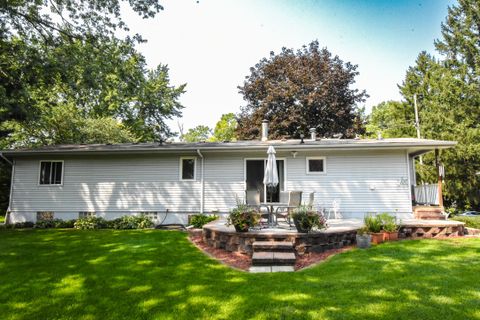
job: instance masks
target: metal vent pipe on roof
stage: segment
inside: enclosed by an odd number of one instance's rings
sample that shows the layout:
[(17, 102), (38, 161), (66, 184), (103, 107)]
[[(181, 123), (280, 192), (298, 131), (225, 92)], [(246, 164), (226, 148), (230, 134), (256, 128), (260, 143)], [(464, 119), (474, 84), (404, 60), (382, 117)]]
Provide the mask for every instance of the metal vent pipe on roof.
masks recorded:
[(263, 119), (262, 124), (261, 141), (268, 141), (268, 136), (269, 122), (268, 120), (264, 120)]

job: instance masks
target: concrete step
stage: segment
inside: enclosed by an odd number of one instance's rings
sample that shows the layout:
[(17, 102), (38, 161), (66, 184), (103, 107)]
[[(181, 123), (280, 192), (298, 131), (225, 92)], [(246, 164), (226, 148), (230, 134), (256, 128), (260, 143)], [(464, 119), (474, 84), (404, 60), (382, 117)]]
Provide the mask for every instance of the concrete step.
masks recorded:
[(252, 266), (249, 268), (249, 272), (254, 273), (261, 273), (280, 272), (294, 272), (294, 266)]
[(292, 242), (278, 241), (255, 241), (252, 246), (254, 252), (261, 252), (259, 251), (268, 252), (294, 252), (294, 246)]
[(291, 252), (254, 252), (252, 258), (252, 266), (294, 266), (296, 261), (295, 253)]

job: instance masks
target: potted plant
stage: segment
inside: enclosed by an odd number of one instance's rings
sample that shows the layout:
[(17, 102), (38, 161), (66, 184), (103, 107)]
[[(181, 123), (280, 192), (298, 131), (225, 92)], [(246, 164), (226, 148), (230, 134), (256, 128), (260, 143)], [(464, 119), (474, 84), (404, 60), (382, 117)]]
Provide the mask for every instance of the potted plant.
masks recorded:
[(250, 207), (245, 204), (237, 204), (237, 206), (230, 211), (227, 221), (227, 225), (233, 225), (237, 232), (246, 232), (252, 227), (258, 224), (260, 220), (260, 215), (254, 208)]
[(369, 234), (371, 235), (371, 239), (372, 243), (377, 244), (381, 244), (384, 240), (384, 234), (385, 233), (381, 232), (383, 224), (381, 218), (377, 216), (371, 215), (373, 214), (368, 214), (364, 219), (365, 228), (367, 229)]
[(303, 205), (294, 209), (291, 214), (291, 217), (298, 232), (303, 233), (307, 233), (311, 231), (315, 227), (319, 229), (326, 229), (327, 227), (326, 220), (324, 216), (312, 208), (308, 206)]
[(362, 229), (357, 230), (356, 239), (356, 244), (358, 248), (369, 248), (371, 245), (371, 236), (368, 232), (368, 229), (365, 227), (360, 228)]
[(397, 225), (395, 217), (387, 213), (383, 213), (380, 217), (382, 219), (383, 229), (385, 233), (385, 236), (386, 240), (394, 241), (398, 240), (398, 230), (399, 226)]

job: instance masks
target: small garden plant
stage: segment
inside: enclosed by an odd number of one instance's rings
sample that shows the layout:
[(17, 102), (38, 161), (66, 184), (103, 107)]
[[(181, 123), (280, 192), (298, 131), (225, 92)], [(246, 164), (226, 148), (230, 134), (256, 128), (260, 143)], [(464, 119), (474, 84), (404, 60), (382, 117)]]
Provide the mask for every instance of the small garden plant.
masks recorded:
[(227, 219), (227, 225), (233, 225), (238, 232), (246, 232), (250, 228), (256, 226), (260, 221), (260, 215), (257, 210), (245, 204), (237, 203), (237, 206), (231, 210), (229, 215)]
[(310, 232), (313, 228), (322, 229), (326, 229), (327, 227), (326, 218), (320, 213), (315, 210), (309, 206), (302, 205), (296, 208), (292, 211), (291, 216), (298, 231), (304, 233)]

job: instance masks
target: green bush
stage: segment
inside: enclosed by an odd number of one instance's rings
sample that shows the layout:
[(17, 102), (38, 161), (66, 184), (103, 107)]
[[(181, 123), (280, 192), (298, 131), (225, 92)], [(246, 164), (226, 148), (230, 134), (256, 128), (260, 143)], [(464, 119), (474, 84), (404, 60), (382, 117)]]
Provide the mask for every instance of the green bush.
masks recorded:
[(155, 224), (146, 216), (123, 216), (121, 217), (108, 222), (108, 226), (109, 228), (118, 229), (143, 229), (152, 227)]
[(74, 222), (74, 228), (77, 229), (83, 230), (90, 229), (99, 229), (106, 228), (107, 224), (106, 220), (100, 217), (96, 217), (92, 216), (93, 217), (88, 217), (79, 219)]
[(41, 220), (36, 222), (34, 226), (34, 228), (42, 229), (53, 228), (73, 228), (74, 226), (75, 220), (70, 220), (54, 219), (52, 220)]
[(378, 233), (382, 230), (383, 224), (381, 217), (373, 215), (374, 214), (367, 214), (364, 218), (364, 224), (369, 233)]
[(191, 225), (195, 228), (201, 228), (206, 224), (219, 218), (215, 215), (212, 216), (200, 214), (196, 214), (198, 215), (192, 215), (190, 221), (190, 225)]
[(480, 229), (480, 216), (478, 217), (460, 216), (456, 216), (452, 218), (451, 219), (451, 220), (460, 221), (460, 222), (464, 222), (466, 227), (478, 229)]
[(25, 221), (27, 222), (18, 222), (13, 224), (5, 225), (5, 228), (8, 229), (17, 229), (32, 228), (34, 227), (34, 223), (29, 221)]
[(292, 218), (296, 227), (298, 232), (310, 232), (315, 226), (319, 229), (326, 229), (327, 225), (325, 217), (321, 214), (312, 208), (308, 206), (303, 205), (294, 209), (291, 214), (291, 218)]
[(246, 232), (249, 228), (253, 227), (259, 223), (261, 217), (259, 213), (254, 209), (245, 204), (239, 203), (237, 200), (237, 206), (231, 210), (227, 219), (227, 224), (235, 227), (236, 231), (242, 232)]
[(397, 225), (395, 216), (391, 215), (387, 213), (383, 213), (376, 216), (381, 220), (382, 224), (382, 229), (387, 232), (394, 232), (398, 230), (399, 226)]

